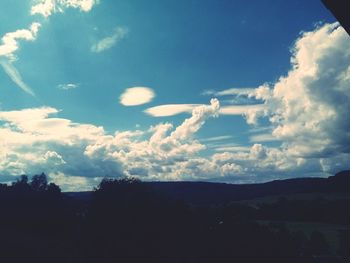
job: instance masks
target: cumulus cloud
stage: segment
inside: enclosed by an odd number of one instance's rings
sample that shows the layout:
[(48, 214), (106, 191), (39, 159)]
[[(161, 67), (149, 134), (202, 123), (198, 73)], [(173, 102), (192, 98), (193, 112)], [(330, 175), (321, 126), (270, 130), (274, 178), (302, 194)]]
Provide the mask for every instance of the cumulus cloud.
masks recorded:
[(107, 134), (103, 128), (88, 124), (75, 123), (67, 119), (56, 117), (59, 112), (56, 108), (46, 107), (20, 110), (16, 111), (0, 111), (0, 137), (7, 140), (0, 140), (0, 172), (5, 175), (17, 175), (25, 173), (33, 174), (45, 171), (57, 179), (68, 180), (66, 176), (78, 176), (92, 178), (104, 176), (113, 176), (132, 175), (141, 177), (157, 179), (178, 179), (183, 178), (178, 169), (179, 165), (191, 158), (206, 147), (192, 137), (204, 124), (207, 119), (217, 115), (219, 104), (217, 100), (212, 100), (210, 105), (203, 105), (193, 110), (193, 115), (174, 129), (173, 125), (168, 123), (160, 124), (152, 127), (147, 131), (131, 131), (117, 132), (113, 135)]
[(29, 29), (22, 29), (7, 33), (2, 37), (2, 43), (0, 46), (0, 57), (4, 56), (8, 58), (13, 59), (13, 53), (18, 50), (19, 46), (19, 44), (18, 40), (34, 41), (36, 38), (38, 31), (40, 27), (40, 23), (32, 23)]
[(126, 37), (129, 31), (126, 27), (119, 27), (115, 28), (113, 33), (112, 35), (107, 37), (100, 40), (95, 44), (91, 47), (91, 51), (94, 52), (99, 53), (101, 52), (109, 49), (116, 45), (116, 44)]
[(60, 12), (64, 12), (65, 7), (66, 8), (77, 8), (81, 10), (81, 11), (88, 12), (92, 9), (93, 6), (99, 3), (99, 0), (35, 0), (35, 4), (31, 7), (31, 13), (32, 15), (39, 14), (45, 17), (49, 17), (50, 16), (54, 13)]
[(269, 108), (269, 114), (274, 136), (284, 141), (288, 148), (289, 153), (296, 156), (327, 157), (350, 152), (350, 125), (347, 120), (350, 112), (350, 80), (349, 76), (350, 60), (350, 38), (341, 26), (336, 23), (324, 25), (312, 32), (306, 32), (296, 41), (291, 61), (292, 67), (287, 76), (281, 77), (272, 88), (273, 92), (270, 97), (265, 98), (265, 103)]
[[(239, 146), (221, 146), (214, 149), (224, 152), (213, 156), (216, 161), (221, 160), (223, 165), (232, 162), (244, 168), (243, 174), (258, 174), (266, 180), (268, 175), (281, 173), (285, 176), (294, 176), (299, 174), (319, 175), (323, 173), (333, 173), (349, 167), (350, 159), (350, 141), (348, 117), (350, 113), (350, 39), (342, 27), (336, 23), (320, 26), (313, 31), (302, 33), (296, 41), (292, 50), (291, 69), (286, 76), (280, 77), (276, 83), (263, 85), (255, 89), (230, 89), (222, 91), (207, 91), (206, 94), (219, 96), (246, 97), (250, 105), (236, 105), (222, 106), (219, 114), (245, 114), (248, 124), (256, 124), (259, 118), (267, 117), (270, 123), (269, 127), (252, 129), (259, 133), (249, 137), (252, 143), (281, 140), (281, 146), (276, 148), (269, 148), (259, 144), (254, 144), (249, 152), (245, 151), (240, 151)], [(260, 133), (268, 130), (270, 133)]]
[(193, 109), (192, 113), (192, 117), (185, 120), (181, 125), (177, 127), (175, 131), (171, 133), (170, 137), (176, 139), (183, 139), (187, 138), (192, 135), (200, 129), (208, 117), (218, 117), (219, 110), (220, 108), (220, 104), (218, 100), (216, 99), (211, 99), (210, 103), (212, 104), (209, 106), (205, 105), (199, 106)]
[(0, 138), (7, 138), (0, 141), (0, 170), (2, 174), (15, 175), (26, 173), (31, 174), (39, 173), (43, 171), (50, 173), (62, 172), (67, 175), (72, 175), (90, 177), (97, 176), (98, 173), (102, 176), (120, 173), (118, 161), (100, 160), (93, 161), (83, 154), (88, 144), (108, 138), (103, 128), (88, 124), (83, 124), (75, 123), (67, 119), (54, 117), (60, 111), (50, 107), (43, 107), (41, 108), (27, 109), (15, 111), (4, 111), (0, 112), (0, 121), (4, 124), (0, 126)]
[[(296, 158), (328, 158), (343, 154), (348, 154), (350, 150), (350, 125), (347, 119), (350, 112), (350, 38), (342, 27), (338, 23), (322, 25), (310, 32), (303, 32), (292, 47), (291, 68), (287, 75), (280, 77), (276, 83), (263, 85), (255, 89), (230, 89), (218, 92), (212, 90), (211, 93), (220, 96), (245, 96), (253, 100), (261, 100), (260, 104), (248, 105), (244, 106), (240, 105), (222, 106), (220, 114), (245, 114), (248, 124), (255, 124), (260, 117), (268, 117), (273, 134), (262, 134), (251, 137), (252, 142), (259, 142), (269, 141), (274, 139), (281, 140), (287, 154)], [(248, 107), (245, 111), (242, 107)]]
[(117, 133), (112, 140), (107, 141), (88, 146), (85, 153), (92, 158), (117, 158), (124, 166), (124, 173), (130, 175), (138, 175), (147, 178), (160, 180), (165, 179), (179, 180), (185, 175), (181, 173), (180, 167), (189, 160), (193, 158), (198, 152), (206, 148), (192, 137), (204, 124), (207, 119), (216, 116), (219, 108), (219, 102), (213, 98), (210, 105), (202, 105), (194, 109), (191, 117), (187, 119), (180, 125), (174, 129), (172, 124), (168, 123), (159, 124), (149, 129), (150, 136), (146, 140), (140, 138), (143, 134), (139, 132), (135, 133)]
[(133, 106), (145, 104), (151, 102), (155, 96), (155, 94), (153, 90), (147, 87), (132, 87), (134, 88), (129, 88), (124, 91), (121, 95), (120, 98), (120, 103), (125, 106)]

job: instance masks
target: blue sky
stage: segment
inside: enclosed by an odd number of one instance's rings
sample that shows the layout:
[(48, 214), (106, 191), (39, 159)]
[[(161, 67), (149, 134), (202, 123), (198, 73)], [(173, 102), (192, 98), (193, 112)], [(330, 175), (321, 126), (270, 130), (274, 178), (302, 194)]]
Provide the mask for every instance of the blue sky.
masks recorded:
[(101, 176), (137, 176), (144, 180), (201, 180), (229, 182), (256, 182), (295, 176), (325, 176), (349, 167), (349, 127), (345, 124), (349, 108), (350, 58), (349, 53), (350, 39), (319, 0), (301, 1), (270, 0), (262, 1), (221, 0), (166, 1), (46, 0), (3, 0), (0, 5), (1, 24), (0, 29), (0, 175), (0, 181), (5, 182), (20, 174), (48, 173), (50, 178), (67, 189), (87, 189), (98, 182)]

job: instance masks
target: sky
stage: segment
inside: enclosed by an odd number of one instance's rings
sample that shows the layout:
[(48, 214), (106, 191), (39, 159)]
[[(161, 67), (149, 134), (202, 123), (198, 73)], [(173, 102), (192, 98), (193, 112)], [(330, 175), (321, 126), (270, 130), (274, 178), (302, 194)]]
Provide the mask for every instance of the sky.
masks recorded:
[(134, 176), (146, 181), (205, 181), (235, 183), (251, 183), (295, 177), (328, 176), (350, 167), (350, 38), (319, 0), (251, 0), (149, 0), (110, 1), (106, 0), (1, 0), (0, 8), (0, 184), (12, 181), (22, 174), (34, 175), (45, 171), (50, 180), (60, 185), (64, 191), (89, 190), (104, 177)]

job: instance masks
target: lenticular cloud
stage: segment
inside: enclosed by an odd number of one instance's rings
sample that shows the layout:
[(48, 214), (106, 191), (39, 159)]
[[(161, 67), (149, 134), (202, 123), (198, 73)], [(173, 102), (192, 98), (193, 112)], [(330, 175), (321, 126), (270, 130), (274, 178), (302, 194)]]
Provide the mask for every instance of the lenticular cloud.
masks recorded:
[(123, 94), (120, 97), (120, 103), (125, 106), (133, 106), (145, 104), (151, 102), (155, 95), (154, 91), (152, 89), (145, 87), (132, 87), (134, 88), (129, 88), (125, 90)]

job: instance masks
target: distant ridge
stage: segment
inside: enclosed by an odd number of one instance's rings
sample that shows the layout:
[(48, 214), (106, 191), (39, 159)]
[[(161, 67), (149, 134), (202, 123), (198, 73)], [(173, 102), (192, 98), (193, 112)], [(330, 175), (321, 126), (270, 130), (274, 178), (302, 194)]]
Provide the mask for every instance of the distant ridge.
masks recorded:
[[(247, 184), (231, 184), (221, 183), (199, 182), (147, 182), (153, 189), (174, 199), (197, 205), (222, 204), (234, 201), (248, 200), (262, 197), (283, 195), (302, 194), (333, 193), (350, 193), (350, 171), (343, 171), (327, 178), (296, 178), (281, 180), (275, 180), (267, 183)], [(88, 200), (91, 196), (91, 192), (65, 193), (69, 196), (85, 200)]]

